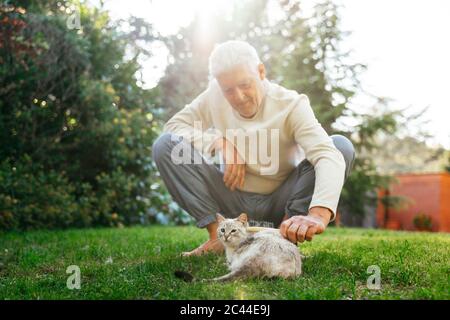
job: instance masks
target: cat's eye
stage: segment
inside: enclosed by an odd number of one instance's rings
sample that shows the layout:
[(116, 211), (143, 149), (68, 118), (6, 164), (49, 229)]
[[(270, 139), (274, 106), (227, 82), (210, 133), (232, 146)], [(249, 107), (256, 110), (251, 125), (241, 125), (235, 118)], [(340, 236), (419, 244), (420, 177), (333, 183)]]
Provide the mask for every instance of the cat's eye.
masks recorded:
[(234, 229), (230, 232), (232, 233), (236, 232), (236, 229)]
[(222, 227), (221, 232), (224, 233), (225, 231), (224, 227), (223, 229)]

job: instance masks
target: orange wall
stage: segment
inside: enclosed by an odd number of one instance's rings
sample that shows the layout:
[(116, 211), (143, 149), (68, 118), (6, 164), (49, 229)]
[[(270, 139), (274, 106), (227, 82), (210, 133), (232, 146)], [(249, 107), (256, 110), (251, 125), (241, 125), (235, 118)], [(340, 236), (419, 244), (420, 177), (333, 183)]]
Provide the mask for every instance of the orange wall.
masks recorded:
[[(388, 211), (388, 220), (398, 221), (401, 229), (412, 230), (416, 229), (413, 223), (413, 219), (419, 212), (423, 212), (431, 217), (433, 225), (432, 231), (445, 231), (450, 232), (450, 174), (446, 173), (441, 173), (437, 174), (405, 174), (396, 176), (400, 183), (391, 186), (390, 193), (392, 195), (405, 196), (411, 199), (411, 203), (404, 208), (395, 210), (391, 208)], [(379, 226), (384, 226), (384, 208), (380, 202), (377, 211), (377, 221)], [(384, 193), (380, 190), (379, 195)]]
[(441, 210), (440, 227), (440, 231), (445, 231), (450, 232), (450, 174), (446, 174), (448, 175), (443, 175), (441, 181)]

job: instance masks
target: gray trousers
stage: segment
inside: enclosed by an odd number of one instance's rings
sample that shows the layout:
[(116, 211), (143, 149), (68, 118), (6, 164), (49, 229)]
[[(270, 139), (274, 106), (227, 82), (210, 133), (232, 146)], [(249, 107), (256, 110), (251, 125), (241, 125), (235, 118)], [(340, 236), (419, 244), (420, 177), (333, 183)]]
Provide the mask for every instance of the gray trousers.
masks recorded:
[[(223, 174), (217, 165), (198, 160), (203, 158), (197, 150), (182, 138), (171, 133), (164, 133), (153, 143), (152, 157), (169, 192), (174, 200), (196, 220), (198, 227), (202, 228), (216, 220), (215, 214), (219, 213), (228, 218), (235, 218), (243, 212), (247, 213), (249, 220), (267, 226), (278, 227), (286, 213), (290, 216), (307, 214), (313, 194), (315, 182), (315, 170), (311, 163), (305, 159), (297, 166), (283, 183), (273, 192), (267, 195), (238, 190), (232, 191), (227, 188), (223, 181)], [(345, 179), (347, 179), (353, 165), (355, 154), (354, 148), (350, 140), (341, 135), (332, 135), (331, 137), (336, 147), (343, 154), (346, 164)], [(190, 152), (189, 157), (194, 160), (191, 164), (176, 164), (171, 161), (171, 150), (179, 143), (187, 144), (182, 149)]]

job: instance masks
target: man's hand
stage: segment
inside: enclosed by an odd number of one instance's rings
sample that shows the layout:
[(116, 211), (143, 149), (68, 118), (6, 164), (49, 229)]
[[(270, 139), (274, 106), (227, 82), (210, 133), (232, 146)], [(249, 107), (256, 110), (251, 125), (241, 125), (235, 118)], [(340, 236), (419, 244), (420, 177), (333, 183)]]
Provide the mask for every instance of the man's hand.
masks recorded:
[(242, 187), (244, 183), (245, 173), (245, 162), (239, 154), (234, 145), (224, 138), (221, 138), (215, 142), (215, 151), (222, 150), (223, 159), (225, 164), (225, 168), (223, 180), (227, 188), (234, 192), (237, 186)]
[(308, 216), (294, 216), (282, 222), (280, 226), (280, 232), (282, 236), (295, 244), (298, 242), (304, 242), (304, 240), (311, 241), (315, 234), (320, 234), (324, 231), (328, 224), (331, 218), (332, 212), (328, 208), (322, 207), (314, 207), (310, 209)]

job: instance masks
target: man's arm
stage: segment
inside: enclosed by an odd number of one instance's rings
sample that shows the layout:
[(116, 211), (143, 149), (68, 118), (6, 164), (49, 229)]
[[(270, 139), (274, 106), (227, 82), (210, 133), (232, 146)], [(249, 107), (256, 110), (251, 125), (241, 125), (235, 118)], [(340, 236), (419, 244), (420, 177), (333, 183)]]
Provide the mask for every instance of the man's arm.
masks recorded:
[(234, 192), (237, 187), (242, 188), (244, 184), (245, 180), (245, 162), (234, 145), (225, 138), (221, 138), (216, 140), (212, 147), (214, 152), (217, 151), (221, 151), (225, 165), (224, 175), (223, 180), (227, 188)]
[(217, 130), (209, 130), (212, 126), (209, 97), (210, 92), (207, 90), (201, 94), (190, 104), (186, 106), (172, 117), (164, 126), (164, 132), (170, 132), (183, 137), (193, 144), (196, 149), (206, 156), (210, 156), (218, 151), (222, 151), (223, 159), (225, 163), (225, 168), (223, 180), (225, 185), (232, 191), (239, 187), (243, 187), (245, 176), (245, 163), (232, 143), (227, 140), (223, 137), (222, 133)]
[(309, 208), (316, 207), (324, 207), (329, 209), (332, 213), (331, 221), (335, 219), (335, 215), (340, 195), (344, 181), (345, 169), (346, 164), (343, 155), (335, 146), (333, 142), (316, 118), (313, 111), (307, 96), (303, 94), (299, 96), (299, 100), (295, 107), (291, 113), (288, 122), (294, 135), (295, 141), (304, 149), (306, 159), (312, 164), (315, 170), (315, 184), (313, 196)]
[(170, 132), (182, 137), (193, 144), (194, 147), (204, 155), (211, 155), (216, 141), (222, 137), (222, 134), (216, 130), (209, 130), (212, 126), (212, 121), (210, 113), (209, 97), (210, 91), (207, 89), (194, 99), (190, 104), (186, 106), (167, 121), (163, 128), (163, 132)]
[(309, 98), (305, 95), (300, 95), (298, 101), (289, 116), (288, 121), (289, 129), (292, 130), (295, 140), (304, 149), (306, 159), (314, 166), (315, 172), (315, 184), (313, 196), (309, 208), (308, 216), (294, 216), (284, 221), (280, 227), (282, 235), (293, 242), (311, 240), (314, 234), (319, 234), (323, 232), (327, 226), (329, 222), (335, 219), (337, 206), (344, 181), (345, 167), (345, 162), (342, 154), (334, 145), (332, 140), (317, 120), (310, 105)]

